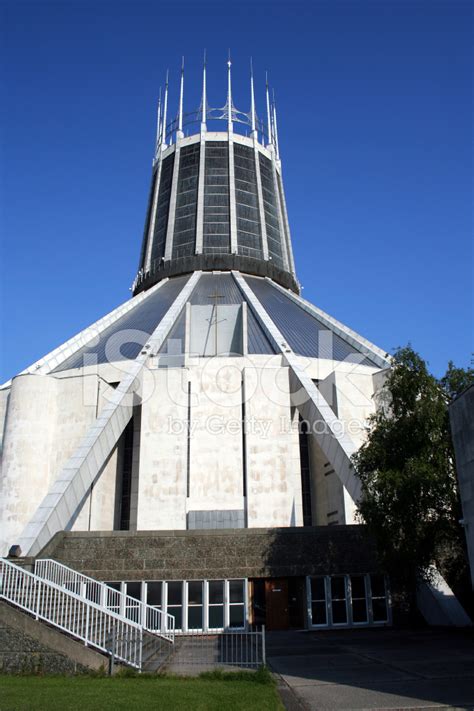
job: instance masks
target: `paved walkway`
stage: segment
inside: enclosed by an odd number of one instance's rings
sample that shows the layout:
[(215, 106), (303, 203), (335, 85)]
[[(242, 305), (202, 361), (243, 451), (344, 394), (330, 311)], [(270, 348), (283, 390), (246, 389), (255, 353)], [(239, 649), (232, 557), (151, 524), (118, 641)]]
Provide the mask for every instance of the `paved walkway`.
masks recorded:
[(474, 631), (419, 630), (415, 631), (379, 629), (315, 632), (267, 632), (267, 661), (272, 670), (280, 675), (282, 698), (289, 711), (337, 709), (428, 709), (451, 708), (474, 709)]

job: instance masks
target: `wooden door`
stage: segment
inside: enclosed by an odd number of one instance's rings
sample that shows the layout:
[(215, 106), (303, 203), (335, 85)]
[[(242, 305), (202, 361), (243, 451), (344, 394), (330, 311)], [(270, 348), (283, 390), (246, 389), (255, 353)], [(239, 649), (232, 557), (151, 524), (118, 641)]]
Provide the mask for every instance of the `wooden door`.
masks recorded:
[(283, 577), (278, 579), (265, 579), (266, 620), (266, 627), (270, 630), (283, 630), (289, 628), (288, 595), (288, 581)]

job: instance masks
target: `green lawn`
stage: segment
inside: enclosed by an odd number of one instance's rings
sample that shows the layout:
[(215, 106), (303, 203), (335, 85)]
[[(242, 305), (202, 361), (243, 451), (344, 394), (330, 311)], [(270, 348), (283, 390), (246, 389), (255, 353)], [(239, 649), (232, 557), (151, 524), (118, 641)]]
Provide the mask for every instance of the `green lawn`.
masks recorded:
[(273, 683), (260, 683), (240, 678), (234, 680), (226, 679), (155, 677), (108, 678), (95, 677), (0, 676), (0, 711), (66, 711), (70, 710), (93, 711), (121, 710), (132, 711), (145, 711), (149, 709), (169, 709), (173, 711), (240, 711), (284, 711)]

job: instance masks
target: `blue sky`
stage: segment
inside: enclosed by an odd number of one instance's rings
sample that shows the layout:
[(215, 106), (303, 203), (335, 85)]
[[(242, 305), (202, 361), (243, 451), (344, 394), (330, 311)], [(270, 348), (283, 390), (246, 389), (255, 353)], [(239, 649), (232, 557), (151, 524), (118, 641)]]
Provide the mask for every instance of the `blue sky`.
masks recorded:
[(227, 48), (232, 50), (235, 105), (249, 109), (248, 60), (253, 55), (259, 114), (264, 112), (264, 73), (267, 68), (276, 91), (284, 178), (298, 274), (305, 297), (387, 350), (410, 342), (440, 375), (451, 358), (460, 366), (470, 365), (472, 354), (472, 4), (468, 0), (313, 2), (121, 2), (65, 0), (52, 3), (3, 0), (0, 11), (3, 110), (1, 121), (2, 344), (0, 381), (7, 379), (128, 298), (138, 262), (150, 177), (157, 93), (168, 65), (171, 73), (170, 113), (176, 111), (180, 57), (186, 55), (186, 109), (198, 105), (202, 51), (207, 48), (209, 75), (208, 101), (213, 107), (225, 104)]

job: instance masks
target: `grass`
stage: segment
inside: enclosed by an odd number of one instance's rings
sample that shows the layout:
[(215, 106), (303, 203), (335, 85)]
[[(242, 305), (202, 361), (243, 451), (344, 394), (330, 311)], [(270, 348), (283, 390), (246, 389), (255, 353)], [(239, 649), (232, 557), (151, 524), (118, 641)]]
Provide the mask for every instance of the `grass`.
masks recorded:
[(108, 711), (160, 710), (183, 711), (240, 711), (284, 711), (270, 673), (264, 671), (255, 673), (243, 672), (207, 672), (196, 678), (152, 675), (103, 677), (79, 676), (0, 676), (0, 711)]

